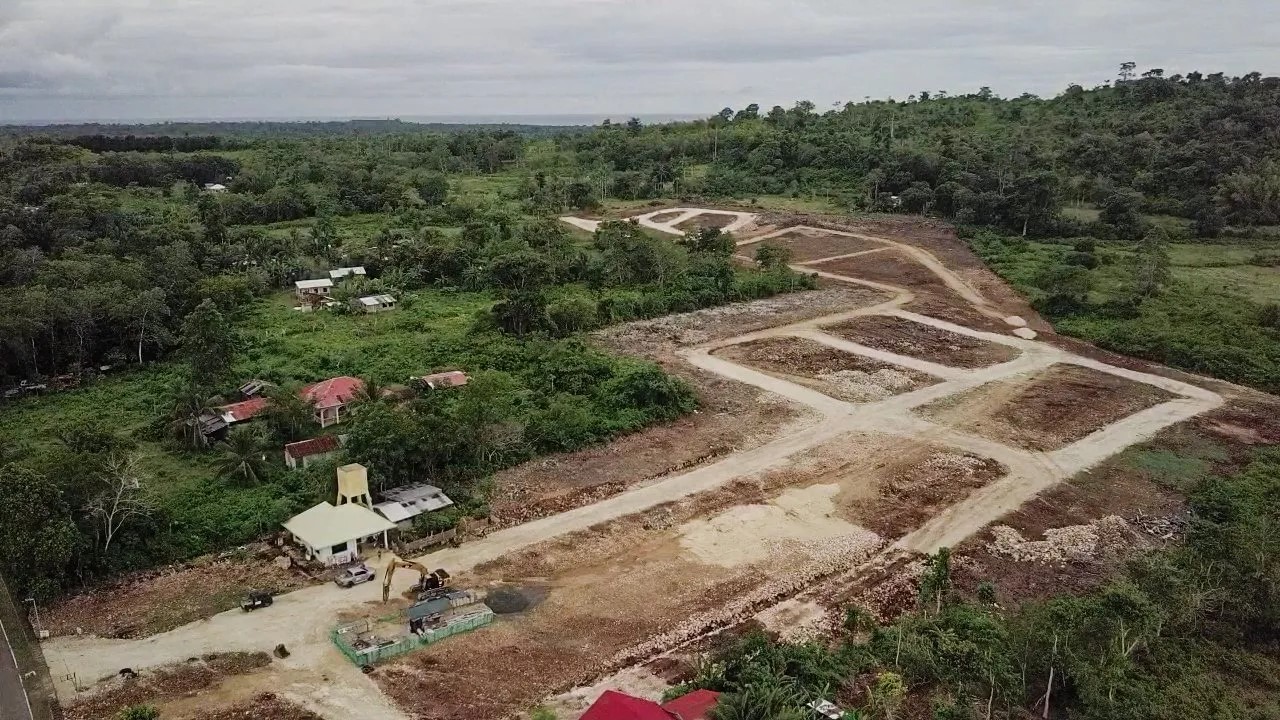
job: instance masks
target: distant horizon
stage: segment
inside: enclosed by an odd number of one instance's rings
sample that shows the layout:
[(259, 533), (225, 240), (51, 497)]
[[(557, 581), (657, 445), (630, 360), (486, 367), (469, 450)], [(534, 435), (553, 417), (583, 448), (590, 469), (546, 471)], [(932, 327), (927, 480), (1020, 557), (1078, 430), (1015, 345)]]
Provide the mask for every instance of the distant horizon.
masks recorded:
[(273, 116), (183, 117), (149, 117), (78, 119), (70, 118), (44, 118), (32, 120), (14, 120), (0, 119), (0, 127), (26, 127), (94, 125), (137, 125), (251, 123), (255, 122), (286, 123), (382, 121), (396, 121), (419, 124), (468, 125), (524, 125), (553, 127), (560, 126), (592, 126), (601, 124), (606, 119), (616, 122), (624, 122), (635, 117), (647, 124), (695, 120), (712, 116), (715, 110), (702, 113), (641, 113), (485, 114), (341, 116)]

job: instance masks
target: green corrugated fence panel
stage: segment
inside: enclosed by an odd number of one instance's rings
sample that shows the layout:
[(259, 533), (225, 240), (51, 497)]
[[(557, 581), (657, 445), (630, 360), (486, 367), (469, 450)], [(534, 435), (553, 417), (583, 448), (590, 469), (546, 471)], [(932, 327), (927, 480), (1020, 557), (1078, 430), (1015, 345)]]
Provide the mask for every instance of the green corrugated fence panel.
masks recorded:
[[(356, 650), (345, 641), (344, 636), (335, 629), (331, 634), (332, 641), (349, 660), (358, 665), (377, 663), (439, 641), (457, 634), (473, 630), (491, 623), (495, 615), (490, 611), (470, 617), (464, 621), (441, 628), (427, 631), (420, 637), (416, 635), (409, 635), (392, 644), (375, 648), (362, 652)], [(392, 615), (382, 620), (396, 619), (397, 615)]]

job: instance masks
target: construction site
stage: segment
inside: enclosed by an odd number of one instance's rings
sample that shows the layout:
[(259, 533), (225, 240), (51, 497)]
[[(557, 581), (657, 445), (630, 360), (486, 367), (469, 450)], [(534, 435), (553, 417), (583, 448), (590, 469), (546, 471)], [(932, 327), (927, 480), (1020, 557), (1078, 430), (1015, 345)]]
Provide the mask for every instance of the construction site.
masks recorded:
[[(661, 208), (630, 219), (650, 231), (676, 236), (704, 226), (732, 233), (744, 262), (763, 242), (790, 249), (793, 269), (817, 276), (818, 290), (615, 326), (594, 333), (594, 343), (655, 361), (699, 389), (700, 413), (599, 447), (530, 463), (494, 477), (493, 521), (483, 532), (410, 560), (387, 551), (364, 555), (367, 568), (343, 583), (314, 584), (274, 595), (269, 608), (230, 611), (149, 634), (112, 638), (66, 630), (43, 643), (68, 718), (109, 717), (120, 696), (157, 705), (165, 718), (210, 717), (263, 703), (256, 717), (466, 720), (525, 716), (535, 705), (575, 720), (608, 689), (654, 699), (686, 675), (711, 637), (755, 626), (784, 638), (824, 638), (852, 603), (889, 618), (913, 599), (922, 555), (953, 547), (962, 583), (997, 574), (1011, 602), (1045, 582), (1087, 586), (1104, 557), (1163, 541), (1180, 512), (1169, 494), (1111, 464), (1115, 456), (1144, 443), (1192, 442), (1198, 432), (1247, 445), (1239, 429), (1270, 413), (1272, 399), (1254, 391), (1114, 356), (1060, 337), (943, 226), (911, 221), (846, 222), (723, 209)], [(593, 231), (599, 221), (570, 217), (564, 222)], [(339, 507), (360, 492), (340, 485)], [(1045, 565), (1072, 566), (1045, 580)]]

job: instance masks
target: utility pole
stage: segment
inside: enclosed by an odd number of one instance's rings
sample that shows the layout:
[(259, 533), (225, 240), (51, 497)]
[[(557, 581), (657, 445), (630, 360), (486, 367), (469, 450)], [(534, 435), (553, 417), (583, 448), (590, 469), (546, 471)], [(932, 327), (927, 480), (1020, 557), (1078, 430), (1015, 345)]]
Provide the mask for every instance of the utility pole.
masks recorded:
[(31, 604), (33, 616), (34, 616), (34, 626), (36, 630), (38, 638), (42, 639), (43, 629), (40, 619), (37, 602), (34, 598), (28, 598), (24, 601)]

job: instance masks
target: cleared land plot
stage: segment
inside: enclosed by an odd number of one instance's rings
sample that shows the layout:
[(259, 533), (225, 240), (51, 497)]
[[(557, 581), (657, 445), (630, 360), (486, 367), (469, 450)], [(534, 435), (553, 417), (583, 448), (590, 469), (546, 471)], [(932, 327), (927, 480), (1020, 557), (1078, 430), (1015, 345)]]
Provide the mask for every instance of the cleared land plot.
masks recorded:
[(1158, 388), (1087, 368), (1073, 365), (1055, 365), (1036, 375), (987, 384), (966, 393), (943, 399), (920, 409), (922, 415), (961, 430), (1030, 450), (1045, 451), (1061, 448), (1134, 413), (1175, 397)]
[(628, 323), (598, 331), (594, 336), (612, 350), (657, 360), (675, 359), (674, 352), (680, 348), (733, 337), (738, 335), (811, 319), (839, 312), (871, 306), (892, 299), (892, 294), (864, 287), (851, 287), (847, 284), (819, 290), (793, 293), (763, 300), (735, 304), (647, 320)]
[(744, 247), (749, 253), (764, 243), (788, 249), (792, 252), (792, 261), (803, 263), (844, 254), (886, 248), (885, 244), (863, 239), (831, 233), (817, 229), (798, 228)]
[[(1224, 407), (1167, 429), (1147, 443), (1132, 447), (1088, 472), (1079, 474), (1001, 519), (999, 524), (1011, 527), (1032, 542), (1048, 537), (1052, 530), (1061, 543), (1062, 528), (1072, 528), (1078, 538), (1081, 525), (1103, 525), (1104, 532), (1096, 533), (1103, 542), (1066, 562), (1047, 562), (1036, 557), (1014, 557), (994, 551), (992, 530), (974, 536), (957, 548), (955, 584), (963, 592), (972, 592), (983, 580), (994, 580), (1001, 603), (1016, 604), (1064, 593), (1083, 594), (1113, 577), (1115, 569), (1132, 549), (1174, 542), (1180, 537), (1186, 518), (1183, 495), (1211, 475), (1239, 472), (1253, 457), (1259, 446), (1280, 443), (1280, 403), (1231, 402)], [(1125, 519), (1129, 532), (1116, 532), (1116, 523), (1096, 523), (1109, 515)]]
[[(888, 539), (895, 539), (918, 527), (939, 512), (1006, 474), (1005, 468), (996, 461), (906, 438), (891, 438), (855, 433), (837, 439), (810, 452), (797, 467), (766, 473), (764, 480), (771, 483), (794, 482), (798, 474), (807, 482), (838, 484), (842, 491), (835, 501), (839, 517)], [(871, 448), (875, 453), (870, 462), (861, 450)]]
[(505, 614), (489, 628), (453, 638), (379, 667), (373, 678), (408, 713), (425, 719), (498, 717), (530, 707), (547, 696), (579, 686), (666, 645), (672, 636), (691, 637), (710, 625), (743, 618), (825, 574), (855, 565), (883, 544), (877, 535), (846, 519), (847, 497), (865, 494), (859, 486), (871, 482), (866, 470), (899, 443), (893, 438), (861, 435), (844, 439), (828, 453), (859, 471), (822, 475), (823, 466), (805, 455), (786, 468), (537, 545), (462, 575), (455, 585), (500, 590), (506, 597), (517, 587), (531, 588), (534, 601), (525, 611)]
[(830, 396), (850, 402), (872, 402), (933, 384), (934, 380), (928, 376), (823, 345), (807, 338), (775, 337), (726, 347), (716, 350), (714, 354), (812, 388)]
[(814, 269), (849, 277), (864, 279), (939, 295), (956, 297), (957, 302), (963, 301), (951, 291), (940, 277), (902, 250), (892, 248), (885, 251), (813, 264)]
[(1011, 347), (978, 339), (893, 316), (869, 315), (822, 327), (822, 331), (853, 342), (886, 351), (953, 367), (968, 368), (980, 368), (1014, 360), (1020, 352)]
[(856, 432), (795, 457), (787, 466), (730, 485), (530, 547), (461, 575), (455, 584), (494, 592), (506, 612), (489, 628), (453, 638), (379, 667), (372, 677), (409, 715), (440, 720), (501, 716), (526, 709), (550, 695), (595, 682), (599, 677), (714, 625), (741, 620), (827, 575), (857, 566), (894, 536), (900, 535), (1004, 473), (998, 463), (911, 440)]
[(684, 211), (680, 211), (668, 211), (655, 214), (649, 218), (652, 222), (659, 223), (665, 223), (673, 220), (684, 214)]
[[(721, 213), (703, 213), (679, 223), (675, 227), (681, 230), (690, 231), (708, 228), (724, 228), (731, 224), (738, 219), (736, 215)], [(655, 218), (655, 222), (665, 222), (665, 220), (659, 220)]]

